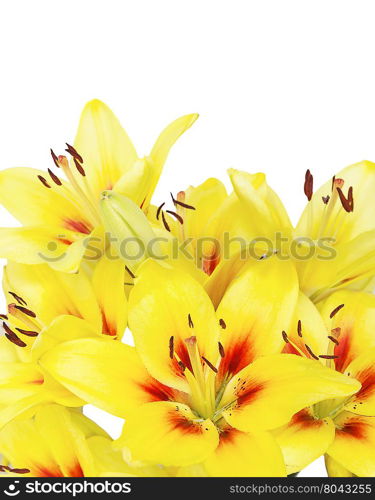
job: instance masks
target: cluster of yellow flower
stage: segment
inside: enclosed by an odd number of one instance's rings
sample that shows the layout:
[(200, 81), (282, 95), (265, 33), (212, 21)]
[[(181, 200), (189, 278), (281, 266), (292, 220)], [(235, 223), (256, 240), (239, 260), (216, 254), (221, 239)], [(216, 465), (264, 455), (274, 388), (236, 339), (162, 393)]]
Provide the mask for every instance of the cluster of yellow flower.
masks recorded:
[[(371, 293), (375, 271), (375, 163), (361, 162), (345, 169), (314, 193), (312, 174), (307, 170), (304, 189), (308, 204), (295, 228), (276, 193), (268, 186), (264, 175), (229, 170), (232, 194), (215, 178), (172, 196), (169, 210), (165, 202), (156, 208), (150, 201), (171, 147), (198, 117), (193, 114), (178, 118), (161, 133), (149, 155), (141, 159), (113, 113), (97, 99), (85, 106), (74, 145), (67, 145), (65, 156), (52, 153), (51, 168), (46, 172), (23, 167), (0, 171), (0, 202), (21, 222), (21, 227), (0, 229), (0, 257), (7, 258), (3, 283), (8, 309), (1, 315), (0, 360), (0, 434), (1, 470), (4, 474), (41, 476), (283, 476), (299, 471), (323, 454), (329, 476), (375, 476), (375, 296)], [(84, 404), (91, 404), (125, 420), (122, 436), (114, 441), (82, 412)], [(127, 326), (133, 336), (134, 346), (121, 341)]]

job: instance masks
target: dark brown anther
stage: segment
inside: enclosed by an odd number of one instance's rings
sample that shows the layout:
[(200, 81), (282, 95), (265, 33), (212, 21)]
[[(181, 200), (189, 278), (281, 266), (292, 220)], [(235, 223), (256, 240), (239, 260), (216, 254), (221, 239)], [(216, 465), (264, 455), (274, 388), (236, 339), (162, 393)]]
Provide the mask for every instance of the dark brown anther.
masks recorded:
[(47, 188), (51, 188), (51, 187), (48, 183), (47, 181), (43, 176), (39, 175), (37, 176), (41, 183)]
[(337, 177), (333, 176), (332, 181), (331, 188), (332, 193), (333, 191), (335, 186), (335, 182), (336, 178)]
[(20, 347), (26, 347), (26, 343), (23, 342), (9, 327), (4, 321), (3, 323), (3, 330), (4, 328), (6, 338), (10, 341), (16, 345)]
[(74, 157), (73, 156), (73, 160), (76, 168), (79, 173), (84, 177), (86, 176), (85, 170), (84, 169), (77, 159)]
[(9, 472), (17, 474), (25, 474), (30, 472), (30, 470), (26, 468), (12, 468), (8, 466), (4, 465), (0, 465), (0, 472)]
[(54, 163), (57, 168), (60, 168), (60, 166), (58, 162), (58, 158), (57, 156), (52, 149), (51, 147), (50, 152)]
[(346, 212), (350, 213), (351, 212), (352, 212), (351, 204), (349, 200), (349, 199), (346, 198), (341, 189), (342, 188), (336, 187), (342, 206)]
[(203, 356), (202, 355), (202, 360), (206, 363), (213, 372), (218, 373), (218, 371), (216, 367), (208, 360)]
[(8, 320), (8, 316), (4, 314), (0, 314), (0, 319), (7, 320)]
[(64, 150), (70, 154), (81, 163), (83, 163), (83, 159), (80, 154), (79, 154), (75, 148), (67, 143), (66, 144), (67, 148), (68, 149)]
[(226, 357), (225, 356), (225, 351), (223, 345), (222, 346), (221, 342), (218, 342), (219, 353), (222, 358)]
[(310, 171), (311, 170), (307, 170), (305, 176), (304, 188), (304, 192), (309, 202), (311, 200), (313, 193), (313, 177)]
[(329, 359), (336, 359), (340, 357), (336, 355), (319, 355), (319, 358), (331, 360)]
[(221, 318), (219, 321), (219, 324), (222, 329), (226, 329), (226, 324), (224, 320), (224, 319)]
[(14, 305), (15, 308), (26, 315), (33, 318), (36, 318), (36, 314), (32, 311), (29, 309), (19, 305)]
[(25, 330), (20, 328), (16, 328), (17, 331), (22, 334), (31, 337), (37, 337), (39, 334), (39, 332), (29, 330)]
[(289, 340), (286, 332), (284, 331), (282, 331), (282, 336), (285, 343), (289, 343)]
[(166, 210), (166, 212), (176, 218), (181, 225), (185, 222), (184, 221), (182, 217), (178, 214), (175, 212), (170, 210)]
[(164, 202), (158, 207), (156, 215), (156, 219), (159, 220), (160, 214), (160, 213), (162, 209), (165, 204), (165, 202)]
[(339, 341), (333, 336), (328, 336), (328, 340), (329, 339), (334, 343), (337, 345), (339, 345)]
[(62, 182), (57, 175), (55, 175), (48, 167), (48, 172), (52, 180), (56, 185), (61, 186), (62, 184)]
[(330, 316), (331, 320), (344, 306), (344, 304), (342, 304), (338, 306), (333, 310), (331, 311)]
[(305, 347), (308, 352), (315, 360), (319, 360), (319, 357), (315, 355), (311, 348), (306, 344), (305, 343)]
[(125, 268), (129, 275), (134, 279), (136, 278), (136, 277), (133, 272), (132, 272), (128, 266), (125, 266)]
[(176, 206), (180, 206), (187, 209), (194, 210), (195, 210), (195, 207), (191, 205), (189, 205), (177, 199), (175, 199), (172, 193), (170, 193), (173, 203)]
[(299, 337), (302, 337), (302, 325), (301, 320), (298, 320), (297, 327), (297, 332)]
[(174, 356), (174, 336), (171, 336), (169, 340), (169, 355), (172, 360)]
[(329, 203), (330, 197), (329, 195), (328, 195), (324, 197), (323, 195), (322, 200), (325, 205), (327, 205)]
[(190, 328), (194, 328), (194, 326), (190, 313), (188, 315), (188, 323)]
[(167, 222), (163, 211), (162, 212), (162, 221), (165, 228), (168, 232), (171, 232), (170, 228)]
[(178, 364), (183, 374), (184, 370), (185, 372), (186, 366), (182, 361), (178, 361)]
[(8, 293), (21, 305), (27, 306), (27, 302), (21, 297), (14, 292), (9, 291)]

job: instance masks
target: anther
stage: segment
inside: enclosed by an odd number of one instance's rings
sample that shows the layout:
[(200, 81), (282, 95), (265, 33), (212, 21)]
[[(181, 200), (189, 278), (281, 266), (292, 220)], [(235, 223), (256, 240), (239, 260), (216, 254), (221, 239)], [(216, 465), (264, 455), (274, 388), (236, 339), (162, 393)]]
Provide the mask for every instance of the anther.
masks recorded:
[[(12, 468), (8, 466), (0, 464), (0, 472), (8, 472), (18, 474), (25, 474), (30, 472), (30, 470), (26, 468)], [(13, 494), (14, 496), (14, 493)]]
[(330, 340), (337, 345), (339, 345), (339, 341), (334, 337), (332, 336), (328, 336), (329, 341)]
[(85, 170), (84, 169), (77, 159), (74, 157), (73, 156), (73, 160), (76, 168), (79, 173), (84, 177), (86, 176)]
[(51, 187), (48, 183), (47, 181), (43, 176), (39, 175), (37, 176), (41, 183), (47, 188), (51, 188)]
[(66, 151), (79, 161), (81, 163), (83, 163), (83, 159), (80, 154), (79, 154), (75, 148), (67, 143), (66, 142), (67, 149), (64, 151)]
[(27, 302), (21, 297), (14, 292), (10, 291), (7, 292), (18, 302), (18, 303), (22, 305), (27, 306)]
[(319, 358), (331, 360), (329, 359), (336, 359), (340, 356), (334, 355), (319, 355)]
[(30, 317), (35, 318), (36, 318), (36, 314), (32, 311), (29, 309), (19, 305), (15, 305), (13, 306), (21, 312)]
[(7, 320), (8, 320), (8, 316), (4, 314), (0, 314), (0, 319)]
[(174, 356), (174, 336), (171, 336), (169, 340), (169, 355), (172, 360)]
[[(187, 209), (195, 210), (195, 207), (191, 205), (189, 205), (177, 199), (175, 199), (172, 193), (170, 193), (173, 203), (176, 206), (180, 206)], [(182, 191), (181, 193), (183, 193)]]
[(322, 200), (325, 205), (327, 205), (329, 203), (330, 197), (329, 195), (325, 196), (322, 196)]
[(57, 175), (55, 175), (48, 167), (48, 172), (52, 180), (56, 185), (61, 186), (62, 184), (62, 182)]
[(282, 336), (285, 343), (289, 343), (289, 340), (286, 332), (284, 331), (282, 331)]
[(178, 364), (182, 372), (184, 372), (186, 368), (186, 366), (182, 361), (178, 361)]
[(344, 304), (341, 304), (331, 311), (330, 316), (331, 320), (344, 306)]
[(190, 313), (188, 315), (188, 323), (190, 328), (194, 328), (194, 326)]
[(308, 168), (305, 175), (304, 192), (309, 202), (311, 200), (313, 193), (313, 177), (309, 169)]
[(223, 359), (225, 356), (225, 351), (223, 346), (220, 341), (219, 343), (218, 341), (218, 346), (220, 355)]
[(222, 329), (226, 329), (226, 324), (224, 320), (225, 319), (220, 318), (222, 319), (219, 319), (219, 324)]
[(208, 360), (203, 356), (201, 356), (203, 361), (208, 365), (210, 369), (216, 373), (218, 373), (218, 371), (216, 367)]
[(182, 217), (178, 214), (175, 212), (170, 210), (166, 210), (166, 212), (176, 218), (181, 225), (185, 222), (184, 221)]
[(167, 222), (163, 211), (162, 212), (162, 218), (163, 224), (165, 228), (168, 232), (171, 232), (170, 228)]
[(162, 209), (165, 204), (165, 202), (164, 202), (158, 207), (156, 215), (156, 219), (159, 220), (160, 214), (160, 213)]
[(305, 347), (308, 352), (315, 360), (319, 360), (319, 357), (315, 355), (311, 348), (306, 344), (305, 343)]
[(7, 339), (16, 345), (20, 347), (26, 347), (26, 343), (23, 342), (9, 327), (4, 321), (2, 325), (5, 332), (5, 335)]
[(342, 206), (346, 212), (350, 213), (352, 210), (351, 201), (350, 203), (349, 198), (347, 199), (340, 188), (336, 188), (339, 195), (339, 196)]
[(19, 328), (16, 327), (16, 330), (22, 334), (31, 337), (37, 337), (39, 334), (39, 332), (28, 330), (26, 330)]
[(129, 275), (134, 279), (136, 278), (136, 277), (133, 272), (132, 272), (128, 266), (125, 266), (125, 268)]
[(60, 168), (60, 166), (58, 162), (58, 158), (57, 156), (52, 149), (51, 147), (50, 151), (52, 158), (56, 167), (59, 168)]
[(297, 332), (299, 337), (302, 337), (302, 325), (301, 320), (298, 320), (297, 327)]

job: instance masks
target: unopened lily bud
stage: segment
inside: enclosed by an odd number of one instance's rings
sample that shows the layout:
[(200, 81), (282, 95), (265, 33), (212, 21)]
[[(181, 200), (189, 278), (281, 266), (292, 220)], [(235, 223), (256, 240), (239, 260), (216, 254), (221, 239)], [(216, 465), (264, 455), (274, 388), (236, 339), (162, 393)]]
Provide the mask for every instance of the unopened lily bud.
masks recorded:
[(100, 209), (105, 229), (111, 235), (111, 243), (118, 252), (120, 257), (127, 262), (131, 264), (133, 269), (150, 256), (154, 257), (158, 257), (160, 250), (154, 233), (150, 224), (142, 210), (130, 199), (113, 191), (103, 191), (100, 205)]

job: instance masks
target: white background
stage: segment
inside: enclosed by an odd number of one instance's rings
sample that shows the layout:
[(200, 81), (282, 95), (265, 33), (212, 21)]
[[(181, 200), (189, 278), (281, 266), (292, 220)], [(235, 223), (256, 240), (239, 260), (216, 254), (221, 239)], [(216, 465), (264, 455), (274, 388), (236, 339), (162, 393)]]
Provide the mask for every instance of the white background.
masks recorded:
[[(155, 198), (161, 202), (169, 193), (199, 182), (210, 176), (225, 178), (225, 170), (231, 166), (252, 171), (266, 171), (270, 185), (278, 191), (295, 221), (304, 204), (302, 186), (305, 169), (310, 168), (319, 184), (340, 168), (363, 159), (375, 159), (374, 2), (362, 0), (261, 1), (247, 0), (136, 0), (58, 0), (2, 0), (0, 18), (0, 138), (1, 142), (0, 169), (19, 165), (46, 169), (50, 165), (49, 146), (62, 153), (65, 142), (73, 142), (80, 111), (86, 100), (97, 97), (108, 103), (117, 114), (138, 148), (139, 154), (146, 154), (162, 127), (181, 114), (199, 111), (200, 119), (178, 143), (169, 158)], [(119, 433), (120, 423), (98, 412), (101, 423), (114, 434)], [(301, 475), (324, 475), (324, 468), (320, 460), (305, 470)], [(0, 214), (2, 225), (13, 225), (12, 219), (2, 210)]]

